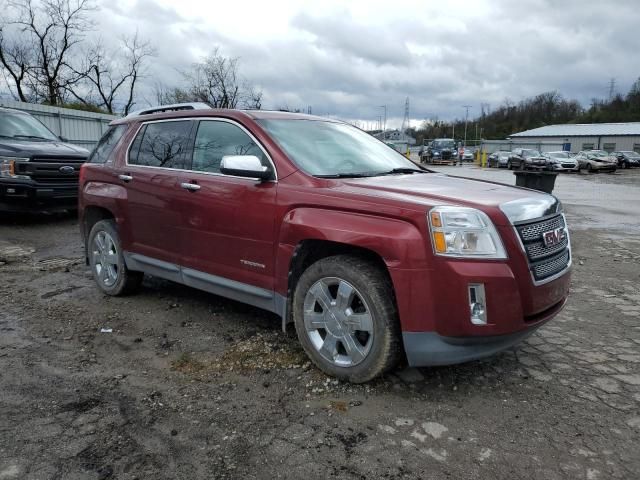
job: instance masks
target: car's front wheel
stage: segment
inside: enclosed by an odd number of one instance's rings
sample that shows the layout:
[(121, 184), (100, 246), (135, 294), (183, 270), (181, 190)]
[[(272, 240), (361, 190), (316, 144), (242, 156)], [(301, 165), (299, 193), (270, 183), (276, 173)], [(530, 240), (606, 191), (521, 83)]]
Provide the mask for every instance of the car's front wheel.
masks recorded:
[(355, 383), (366, 382), (388, 370), (398, 363), (401, 351), (400, 332), (396, 306), (390, 281), (385, 271), (370, 260), (348, 255), (339, 255), (322, 259), (310, 266), (302, 275), (296, 287), (293, 302), (293, 316), (298, 337), (305, 351), (316, 366), (329, 375)]
[(140, 285), (143, 279), (143, 273), (129, 270), (125, 264), (120, 241), (115, 222), (111, 220), (103, 220), (96, 223), (91, 229), (87, 244), (87, 252), (91, 269), (95, 280), (99, 288), (106, 294), (115, 296), (133, 293)]

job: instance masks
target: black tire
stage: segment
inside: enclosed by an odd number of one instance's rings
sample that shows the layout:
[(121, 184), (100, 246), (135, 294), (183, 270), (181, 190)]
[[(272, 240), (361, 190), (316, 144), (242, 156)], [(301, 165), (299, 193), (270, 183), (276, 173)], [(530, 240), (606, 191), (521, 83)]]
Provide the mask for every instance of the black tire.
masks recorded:
[(508, 160), (507, 163), (507, 168), (508, 170), (512, 170), (512, 165), (511, 160)]
[[(91, 270), (97, 285), (103, 293), (113, 296), (127, 295), (133, 293), (138, 290), (142, 282), (144, 276), (142, 272), (132, 271), (127, 268), (125, 264), (120, 241), (116, 226), (115, 221), (110, 219), (97, 222), (92, 228), (89, 235), (87, 243), (87, 253)], [(98, 244), (96, 242), (96, 237), (104, 237), (104, 233), (109, 236), (113, 243), (113, 248), (109, 248), (110, 256), (114, 261), (113, 265), (115, 273), (115, 281), (112, 283), (107, 281), (98, 273), (103, 270), (102, 264), (98, 261), (101, 257)]]
[(622, 167), (623, 165), (623, 169), (628, 169), (630, 168), (629, 163), (625, 161), (624, 163), (623, 161)]
[(587, 163), (587, 169), (588, 173), (593, 173), (594, 170), (593, 169), (592, 165), (589, 163)]
[[(391, 282), (386, 272), (372, 261), (349, 255), (338, 255), (319, 260), (306, 269), (297, 284), (293, 300), (293, 316), (297, 334), (302, 347), (315, 365), (326, 374), (354, 383), (366, 382), (391, 369), (400, 361), (402, 350), (399, 321)], [(323, 357), (319, 348), (315, 346), (305, 326), (305, 302), (310, 294), (313, 299), (312, 287), (327, 279), (335, 279), (349, 283), (361, 298), (371, 319), (373, 333), (368, 352), (356, 365), (341, 366)], [(346, 353), (344, 345), (338, 340), (339, 344)], [(326, 329), (323, 342), (328, 334)], [(338, 302), (337, 292), (335, 297)]]

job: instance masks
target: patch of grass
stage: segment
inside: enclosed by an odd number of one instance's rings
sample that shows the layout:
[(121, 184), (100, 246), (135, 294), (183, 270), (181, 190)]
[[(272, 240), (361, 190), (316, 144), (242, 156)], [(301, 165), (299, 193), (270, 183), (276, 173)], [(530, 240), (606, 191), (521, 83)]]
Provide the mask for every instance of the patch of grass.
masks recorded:
[(191, 374), (196, 373), (201, 371), (206, 367), (203, 363), (195, 359), (187, 352), (183, 352), (177, 359), (172, 362), (172, 368), (177, 371), (187, 374)]

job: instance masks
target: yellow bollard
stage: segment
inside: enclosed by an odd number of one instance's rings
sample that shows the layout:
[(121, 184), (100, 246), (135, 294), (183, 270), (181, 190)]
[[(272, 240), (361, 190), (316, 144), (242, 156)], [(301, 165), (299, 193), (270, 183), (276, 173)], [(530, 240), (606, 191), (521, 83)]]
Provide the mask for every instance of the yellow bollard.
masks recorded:
[(481, 155), (481, 165), (484, 169), (487, 165), (487, 153), (483, 151)]

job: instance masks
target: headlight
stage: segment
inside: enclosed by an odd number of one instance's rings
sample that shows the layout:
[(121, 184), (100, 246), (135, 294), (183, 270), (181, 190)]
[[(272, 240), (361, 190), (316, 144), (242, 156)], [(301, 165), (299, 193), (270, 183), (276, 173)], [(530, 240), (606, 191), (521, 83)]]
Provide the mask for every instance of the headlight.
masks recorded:
[(0, 178), (30, 178), (26, 175), (15, 175), (15, 162), (27, 162), (30, 160), (27, 158), (13, 157), (0, 156)]
[(501, 240), (493, 224), (486, 214), (473, 208), (447, 206), (433, 207), (428, 216), (434, 252), (438, 255), (457, 257), (499, 259), (506, 259), (507, 255)]

